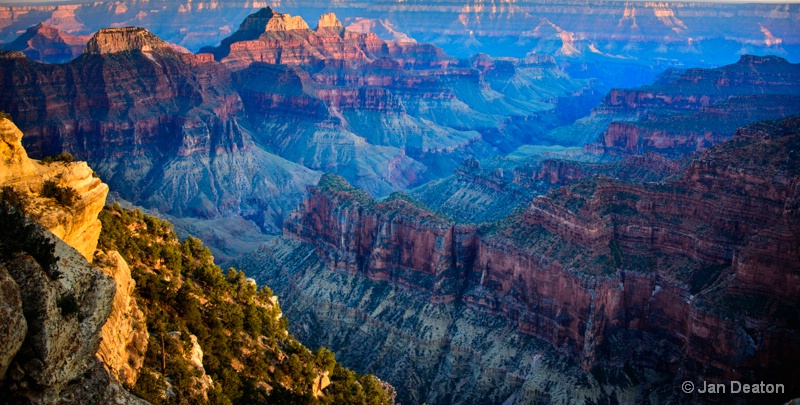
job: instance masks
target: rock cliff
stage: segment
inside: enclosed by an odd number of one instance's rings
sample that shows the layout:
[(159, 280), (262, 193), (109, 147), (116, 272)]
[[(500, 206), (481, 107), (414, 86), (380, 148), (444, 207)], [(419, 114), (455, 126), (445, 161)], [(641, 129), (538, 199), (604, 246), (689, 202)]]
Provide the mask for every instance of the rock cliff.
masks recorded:
[(149, 335), (144, 315), (133, 296), (136, 284), (131, 275), (131, 271), (126, 261), (115, 250), (108, 253), (99, 252), (95, 262), (105, 274), (111, 277), (116, 285), (116, 291), (109, 316), (102, 330), (102, 339), (96, 355), (108, 370), (111, 375), (127, 387), (133, 387), (143, 366)]
[[(241, 99), (232, 85), (230, 73), (221, 64), (193, 55), (179, 52), (144, 30), (136, 28), (103, 29), (93, 37), (84, 54), (64, 65), (44, 65), (7, 53), (2, 59), (0, 70), (7, 73), (0, 107), (10, 113), (26, 134), (23, 141), (30, 154), (39, 158), (67, 151), (88, 162), (122, 198), (175, 216), (202, 221), (226, 221), (235, 223), (242, 218), (252, 220), (263, 232), (278, 231), (283, 215), (300, 199), (303, 188), (317, 179), (319, 174), (269, 153), (254, 142), (244, 112)], [(222, 249), (237, 251), (239, 246), (235, 241)], [(288, 200), (273, 198), (279, 195), (288, 196)]]
[(49, 63), (64, 63), (75, 58), (80, 55), (83, 51), (89, 38), (88, 36), (74, 36), (64, 33), (53, 27), (40, 23), (29, 28), (12, 42), (0, 45), (0, 50), (11, 51), (19, 51), (25, 54), (29, 59), (40, 62)]
[(169, 48), (168, 44), (159, 38), (142, 28), (136, 27), (126, 27), (122, 28), (109, 28), (100, 30), (90, 39), (86, 45), (85, 52), (89, 54), (107, 54), (136, 51), (143, 52), (150, 52), (158, 50), (164, 50)]
[[(44, 163), (28, 158), (26, 150), (22, 146), (22, 133), (10, 119), (0, 119), (0, 167), (3, 171), (0, 175), (0, 185), (13, 188), (32, 200), (29, 204), (28, 214), (54, 234), (75, 248), (88, 260), (92, 260), (101, 228), (97, 215), (105, 204), (105, 200), (109, 189), (93, 172), (85, 162), (64, 162)], [(67, 206), (53, 202), (51, 196), (43, 195), (43, 190), (48, 180), (57, 186), (74, 190), (77, 198)]]
[[(633, 183), (594, 175), (534, 199), (526, 209), (492, 225), (480, 227), (457, 224), (399, 195), (377, 203), (337, 178), (325, 177), (286, 223), (284, 236), (238, 264), (245, 270), (276, 287), (288, 314), (302, 323), (294, 329), (303, 340), (332, 347), (402, 388), (401, 399), (445, 403), (485, 400), (527, 403), (538, 395), (551, 398), (574, 397), (628, 400), (629, 395), (666, 399), (674, 389), (672, 382), (702, 375), (707, 381), (778, 379), (788, 385), (785, 400), (800, 389), (795, 382), (800, 370), (788, 360), (797, 349), (797, 290), (800, 285), (798, 209), (798, 118), (741, 129), (733, 140), (709, 149), (676, 179), (667, 182)], [(486, 333), (486, 322), (495, 322), (516, 343), (471, 344)], [(516, 353), (546, 358), (547, 376), (528, 370)], [(483, 381), (499, 371), (502, 388), (485, 388)], [(568, 382), (572, 375), (591, 375), (587, 388)], [(346, 342), (365, 340), (378, 351), (370, 354)], [(465, 385), (456, 384), (465, 368), (472, 370)], [(408, 345), (417, 351), (404, 355), (391, 349)], [(656, 374), (632, 384), (647, 369)], [(543, 342), (558, 354), (542, 349)], [(548, 379), (565, 379), (558, 385)], [(388, 366), (387, 359), (401, 359)]]
[[(30, 160), (21, 144), (22, 134), (8, 118), (0, 121), (0, 158), (3, 176), (0, 180), (3, 190), (2, 212), (5, 235), (0, 243), (3, 253), (0, 263), (0, 274), (2, 278), (3, 354), (0, 358), (3, 397), (10, 402), (49, 403), (145, 403), (126, 391), (117, 379), (117, 373), (109, 374), (95, 355), (104, 340), (105, 353), (116, 338), (130, 333), (133, 320), (116, 316), (111, 324), (105, 323), (113, 307), (112, 300), (124, 300), (131, 292), (130, 272), (122, 260), (119, 270), (110, 277), (91, 265), (100, 232), (99, 211), (104, 205), (108, 187), (97, 179), (85, 163), (59, 162), (46, 163)], [(51, 190), (62, 190), (55, 197), (47, 195), (48, 183)], [(117, 293), (113, 277), (126, 288)], [(63, 190), (70, 190), (75, 195), (69, 200)], [(22, 211), (31, 218), (22, 217)]]
[(737, 128), (759, 121), (784, 118), (799, 113), (800, 66), (777, 56), (763, 56), (744, 55), (736, 63), (713, 69), (666, 70), (653, 84), (633, 89), (612, 89), (589, 116), (568, 127), (555, 130), (564, 138), (578, 131), (584, 132), (580, 138), (591, 144), (589, 150), (610, 155), (637, 155), (653, 152), (672, 157), (689, 155), (731, 138)]

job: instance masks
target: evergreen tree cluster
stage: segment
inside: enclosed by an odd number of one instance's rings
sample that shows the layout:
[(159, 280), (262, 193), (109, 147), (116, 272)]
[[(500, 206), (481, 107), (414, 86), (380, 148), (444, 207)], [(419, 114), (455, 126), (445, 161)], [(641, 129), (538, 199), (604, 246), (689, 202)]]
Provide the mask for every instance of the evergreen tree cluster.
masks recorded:
[[(283, 317), (270, 289), (266, 286), (259, 288), (240, 271), (232, 268), (224, 271), (214, 263), (211, 251), (193, 236), (179, 242), (170, 223), (134, 210), (126, 210), (116, 205), (104, 209), (100, 215), (103, 226), (98, 248), (106, 251), (117, 250), (129, 264), (136, 283), (135, 295), (139, 306), (145, 314), (150, 337), (144, 367), (132, 392), (155, 404), (211, 403), (216, 404), (390, 404), (392, 400), (388, 391), (375, 376), (357, 374), (337, 364), (333, 353), (324, 348), (311, 352), (287, 332), (288, 321)], [(201, 398), (195, 382), (200, 372), (179, 353), (188, 353), (191, 349), (190, 335), (195, 335), (204, 353), (203, 366), (214, 383), (207, 400)], [(314, 397), (312, 389), (315, 380), (326, 371), (333, 383), (324, 389), (321, 398)]]

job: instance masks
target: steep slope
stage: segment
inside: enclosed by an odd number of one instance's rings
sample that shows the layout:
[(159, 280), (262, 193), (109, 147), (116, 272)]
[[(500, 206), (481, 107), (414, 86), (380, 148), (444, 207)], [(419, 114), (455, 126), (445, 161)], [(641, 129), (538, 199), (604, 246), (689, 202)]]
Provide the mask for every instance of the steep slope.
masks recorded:
[[(122, 388), (113, 369), (109, 372), (95, 356), (102, 342), (124, 330), (131, 320), (121, 319), (111, 325), (105, 325), (107, 317), (117, 309), (111, 302), (125, 294), (115, 294), (115, 280), (91, 264), (100, 231), (100, 223), (97, 216), (104, 203), (108, 187), (95, 178), (84, 162), (39, 162), (29, 159), (20, 141), (22, 134), (4, 115), (0, 120), (0, 184), (2, 188), (0, 203), (0, 277), (3, 287), (0, 296), (3, 331), (0, 344), (3, 348), (0, 358), (0, 395), (9, 403), (74, 404), (126, 403), (145, 403)], [(131, 301), (128, 306), (135, 309), (136, 303)]]
[(64, 154), (60, 162), (37, 162), (29, 158), (25, 149), (22, 145), (23, 134), (7, 116), (0, 116), (0, 176), (0, 185), (17, 190), (27, 190), (26, 195), (31, 200), (26, 213), (55, 235), (77, 250), (88, 260), (92, 260), (101, 228), (97, 215), (104, 205), (109, 188), (93, 174), (93, 172), (85, 162), (72, 162), (72, 157)]
[(12, 115), (26, 133), (25, 144), (33, 156), (40, 157), (67, 151), (88, 162), (122, 198), (176, 216), (206, 220), (243, 217), (253, 221), (264, 231), (277, 231), (286, 212), (298, 201), (305, 186), (318, 178), (318, 174), (269, 153), (255, 144), (243, 115), (242, 101), (232, 86), (229, 72), (220, 64), (194, 55), (181, 53), (141, 28), (100, 30), (90, 41), (84, 54), (65, 65), (41, 65), (11, 52), (0, 57), (0, 69), (3, 73), (1, 107)]
[(23, 53), (30, 59), (34, 61), (46, 63), (65, 63), (79, 56), (82, 52), (89, 38), (88, 36), (74, 36), (63, 33), (55, 28), (40, 23), (32, 27), (28, 28), (25, 32), (10, 43), (0, 45), (0, 50), (9, 51), (19, 51)]
[(282, 315), (275, 296), (268, 287), (259, 288), (241, 272), (231, 268), (225, 273), (214, 264), (211, 252), (193, 237), (179, 242), (168, 222), (115, 206), (106, 208), (100, 215), (104, 225), (99, 248), (109, 251), (119, 250), (119, 256), (132, 265), (130, 273), (136, 284), (135, 295), (147, 321), (147, 352), (132, 391), (153, 403), (218, 402), (240, 404), (295, 403), (325, 404), (336, 403), (362, 403), (391, 404), (393, 394), (390, 387), (369, 375), (356, 375), (336, 362), (333, 353), (323, 348), (312, 353), (286, 332), (288, 322)]
[(94, 268), (82, 254), (37, 223), (37, 213), (52, 211), (66, 213), (86, 211), (74, 202), (93, 196), (93, 191), (57, 185), (58, 195), (48, 196), (47, 187), (36, 187), (36, 181), (45, 183), (54, 170), (64, 173), (85, 167), (85, 163), (53, 162), (28, 160), (17, 129), (4, 115), (0, 123), (0, 162), (2, 169), (0, 200), (0, 316), (3, 326), (0, 336), (0, 397), (8, 403), (69, 404), (147, 403), (128, 392), (125, 387), (153, 403), (312, 403), (391, 404), (394, 395), (391, 387), (370, 375), (358, 375), (337, 364), (332, 352), (322, 348), (312, 353), (286, 332), (287, 321), (282, 316), (275, 297), (268, 288), (260, 288), (233, 268), (225, 274), (216, 266), (209, 250), (193, 237), (179, 243), (170, 223), (117, 206), (86, 212), (87, 223), (102, 222), (102, 234), (93, 237), (90, 259), (94, 257)]
[[(536, 198), (525, 210), (487, 227), (461, 225), (400, 196), (377, 203), (339, 179), (326, 176), (285, 225), (284, 236), (236, 263), (251, 275), (275, 287), (288, 314), (303, 323), (294, 330), (310, 345), (325, 344), (352, 359), (356, 368), (377, 373), (400, 388), (401, 401), (441, 403), (566, 401), (572, 399), (628, 402), (640, 397), (652, 402), (702, 400), (701, 396), (683, 397), (673, 389), (679, 381), (774, 381), (786, 385), (784, 395), (770, 399), (784, 401), (798, 394), (798, 368), (789, 359), (797, 356), (800, 316), (795, 309), (800, 286), (798, 208), (800, 120), (796, 117), (780, 122), (769, 122), (739, 130), (734, 140), (708, 150), (673, 181), (637, 184), (595, 175)], [(765, 398), (725, 397), (738, 402), (761, 401)], [(369, 353), (351, 342), (369, 342)]]

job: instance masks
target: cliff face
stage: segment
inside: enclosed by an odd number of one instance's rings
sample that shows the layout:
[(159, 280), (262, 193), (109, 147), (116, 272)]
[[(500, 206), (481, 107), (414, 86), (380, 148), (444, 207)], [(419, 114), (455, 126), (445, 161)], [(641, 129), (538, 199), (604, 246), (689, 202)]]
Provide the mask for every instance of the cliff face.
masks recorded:
[(64, 63), (75, 58), (80, 55), (85, 47), (89, 36), (74, 36), (64, 33), (53, 27), (41, 23), (29, 28), (12, 42), (0, 45), (0, 50), (11, 51), (19, 51), (25, 54), (25, 56), (32, 60), (47, 63)]
[(797, 64), (793, 64), (780, 57), (743, 55), (737, 63), (713, 69), (668, 70), (659, 77), (654, 84), (633, 89), (613, 89), (593, 111), (591, 116), (581, 120), (581, 125), (586, 126), (592, 122), (605, 123), (594, 128), (597, 139), (589, 148), (594, 151), (611, 155), (639, 155), (650, 152), (671, 156), (683, 156), (706, 149), (732, 137), (737, 128), (762, 120), (785, 118), (798, 113), (800, 71)]
[[(3, 172), (0, 176), (0, 185), (11, 187), (28, 196), (32, 199), (28, 213), (51, 232), (75, 248), (88, 260), (92, 260), (100, 232), (100, 223), (96, 216), (105, 204), (108, 186), (94, 176), (92, 171), (85, 162), (67, 163), (60, 162), (45, 164), (28, 158), (27, 154), (21, 143), (22, 133), (10, 119), (0, 119), (0, 133), (2, 137), (0, 144), (0, 164)], [(45, 182), (52, 181), (59, 187), (71, 188), (75, 191), (78, 198), (68, 206), (53, 203), (50, 197), (42, 195)]]
[[(0, 260), (2, 291), (4, 333), (2, 337), (3, 354), (0, 358), (0, 366), (3, 396), (6, 400), (36, 403), (144, 403), (124, 390), (117, 378), (117, 373), (109, 374), (95, 355), (103, 339), (106, 353), (115, 341), (111, 337), (123, 336), (127, 340), (134, 319), (118, 315), (110, 325), (106, 323), (114, 301), (128, 301), (131, 287), (130, 272), (122, 260), (119, 270), (110, 277), (91, 265), (100, 232), (99, 211), (104, 205), (108, 187), (93, 176), (86, 163), (44, 163), (29, 159), (21, 143), (22, 134), (10, 120), (3, 118), (0, 122), (2, 174), (4, 231), (9, 232), (0, 243), (3, 248), (3, 256)], [(51, 182), (50, 190), (71, 190), (76, 195), (71, 201), (60, 196), (47, 195), (47, 182)], [(37, 222), (26, 224), (20, 210)], [(115, 279), (125, 288), (115, 293)], [(138, 368), (134, 361), (126, 367)]]
[[(284, 212), (299, 200), (301, 189), (319, 176), (312, 171), (284, 160), (255, 145), (245, 120), (241, 99), (232, 86), (230, 74), (221, 64), (196, 56), (179, 52), (144, 30), (136, 28), (102, 29), (92, 38), (84, 55), (64, 65), (42, 65), (8, 53), (3, 57), (0, 68), (4, 72), (2, 108), (10, 113), (26, 133), (24, 142), (30, 154), (39, 158), (67, 151), (88, 162), (123, 198), (176, 216), (194, 218), (198, 221), (245, 217), (259, 225), (262, 231), (278, 230)], [(289, 196), (288, 200), (273, 198), (278, 195)]]
[(86, 46), (85, 53), (90, 54), (109, 54), (134, 51), (149, 52), (169, 49), (169, 45), (159, 38), (142, 28), (136, 27), (127, 27), (123, 28), (113, 28), (103, 29), (97, 32), (89, 41)]
[[(240, 264), (248, 271), (271, 283), (284, 298), (289, 315), (302, 320), (297, 330), (301, 338), (326, 344), (343, 353), (365, 356), (358, 365), (400, 384), (408, 377), (427, 382), (451, 379), (464, 364), (452, 351), (465, 350), (464, 339), (473, 339), (461, 322), (481, 333), (473, 314), (493, 317), (523, 336), (546, 342), (566, 357), (550, 356), (590, 370), (620, 370), (626, 363), (639, 370), (652, 369), (681, 380), (701, 374), (706, 380), (773, 379), (787, 382), (787, 392), (797, 392), (798, 368), (785, 360), (787, 347), (797, 347), (795, 306), (799, 282), (798, 173), (796, 165), (800, 129), (796, 118), (740, 131), (735, 140), (710, 149), (673, 182), (639, 184), (593, 176), (535, 199), (526, 210), (490, 226), (478, 228), (456, 224), (400, 197), (375, 203), (343, 183), (326, 177), (286, 223), (284, 237)], [(416, 401), (467, 402), (489, 395), (478, 383), (493, 363), (479, 360), (469, 389), (455, 388), (451, 398), (447, 386), (431, 385), (405, 393)], [(409, 290), (426, 301), (414, 300), (414, 320), (398, 317), (378, 303)], [(374, 355), (359, 352), (339, 336), (351, 335), (355, 324), (370, 324), (367, 339), (381, 349)], [(392, 372), (381, 359), (392, 358), (389, 346), (400, 347), (420, 343), (422, 353), (403, 360), (410, 364)], [(525, 383), (503, 388), (507, 399), (516, 391), (521, 399)], [(631, 389), (647, 391), (661, 383), (648, 379)], [(590, 383), (590, 391), (610, 382), (599, 379)], [(306, 263), (299, 258), (315, 253), (318, 262)], [(354, 317), (363, 321), (337, 325), (338, 320)], [(329, 287), (345, 295), (319, 295)], [(514, 361), (511, 353), (497, 360), (504, 364)], [(632, 392), (608, 394), (620, 400)], [(297, 303), (291, 302), (291, 294), (300, 294)], [(586, 395), (573, 385), (570, 392)], [(316, 337), (325, 327), (333, 330)]]
[(116, 291), (109, 316), (102, 330), (102, 339), (96, 355), (107, 369), (111, 375), (127, 387), (134, 387), (143, 364), (149, 337), (147, 329), (146, 320), (133, 295), (136, 284), (131, 275), (131, 271), (126, 261), (115, 250), (108, 253), (103, 252), (99, 253), (96, 262), (104, 273), (112, 278), (116, 285)]
[(274, 12), (271, 8), (267, 7), (247, 17), (234, 34), (222, 41), (219, 47), (207, 47), (200, 51), (214, 54), (216, 58), (234, 70), (240, 70), (255, 62), (275, 64), (306, 65), (314, 65), (326, 60), (346, 60), (353, 64), (388, 57), (398, 59), (401, 63), (432, 67), (443, 67), (455, 61), (445, 55), (441, 49), (428, 44), (404, 43), (395, 43), (382, 40), (373, 34), (362, 34), (344, 30), (335, 15), (331, 13), (322, 16), (315, 30), (311, 30), (302, 18)]

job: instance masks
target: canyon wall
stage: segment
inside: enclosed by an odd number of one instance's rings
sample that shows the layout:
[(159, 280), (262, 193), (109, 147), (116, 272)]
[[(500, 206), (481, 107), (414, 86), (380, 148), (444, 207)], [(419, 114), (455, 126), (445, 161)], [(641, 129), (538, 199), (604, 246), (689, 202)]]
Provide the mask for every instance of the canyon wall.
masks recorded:
[[(369, 370), (406, 389), (400, 396), (418, 402), (518, 401), (523, 404), (535, 392), (547, 396), (603, 392), (605, 386), (629, 388), (604, 394), (623, 402), (627, 395), (661, 395), (674, 389), (672, 382), (700, 375), (711, 381), (775, 379), (786, 382), (788, 392), (797, 393), (798, 368), (786, 360), (796, 355), (796, 300), (799, 282), (798, 173), (793, 162), (797, 161), (798, 119), (738, 131), (737, 139), (712, 148), (691, 164), (677, 181), (637, 184), (600, 176), (588, 177), (537, 198), (524, 211), (487, 226), (461, 225), (399, 194), (378, 202), (340, 179), (327, 175), (286, 223), (283, 237), (238, 263), (246, 271), (273, 286), (283, 298), (287, 312), (299, 321), (294, 330), (310, 344), (326, 344)], [(488, 332), (483, 322), (494, 322), (520, 344), (527, 356), (548, 358), (549, 377), (531, 373), (492, 392), (481, 384), (490, 374), (502, 381), (522, 372), (517, 354), (503, 343), (477, 344), (476, 337)], [(574, 386), (548, 389), (541, 379), (591, 374), (586, 391)], [(450, 386), (463, 366), (474, 370), (465, 386)], [(363, 340), (380, 349), (370, 355), (351, 342)], [(650, 369), (654, 377), (631, 385), (630, 379)], [(402, 356), (389, 347), (408, 346), (419, 348)], [(400, 365), (393, 369), (385, 362), (397, 354)], [(527, 349), (538, 342), (556, 352)], [(526, 389), (529, 379), (537, 381), (533, 392)]]

